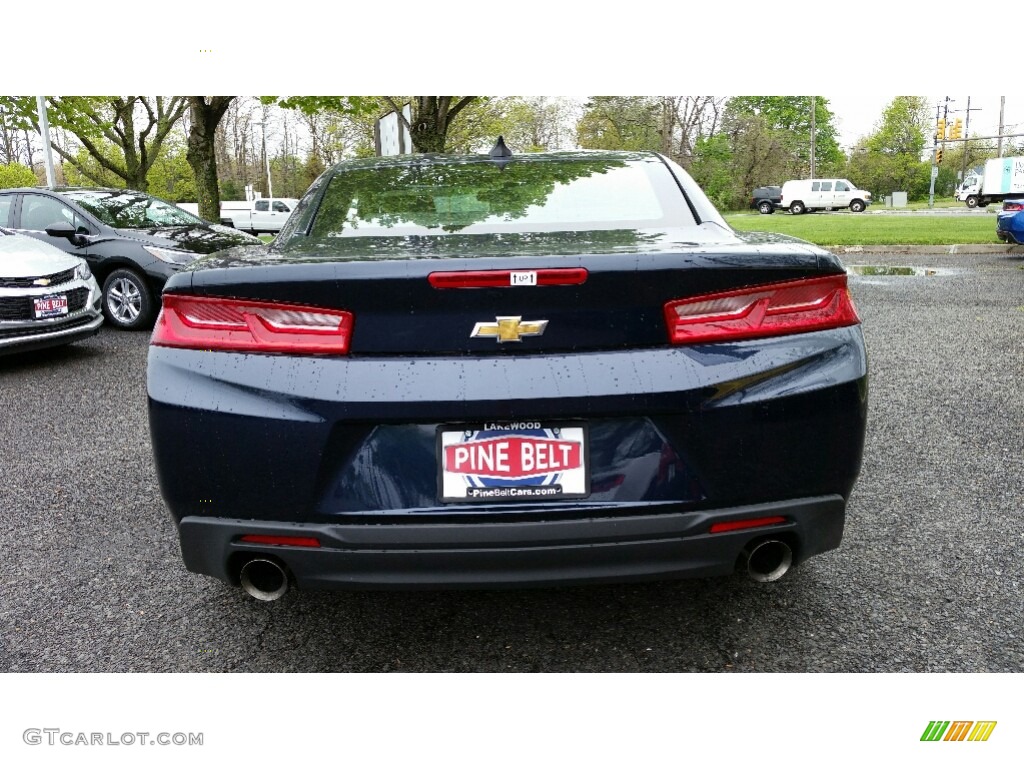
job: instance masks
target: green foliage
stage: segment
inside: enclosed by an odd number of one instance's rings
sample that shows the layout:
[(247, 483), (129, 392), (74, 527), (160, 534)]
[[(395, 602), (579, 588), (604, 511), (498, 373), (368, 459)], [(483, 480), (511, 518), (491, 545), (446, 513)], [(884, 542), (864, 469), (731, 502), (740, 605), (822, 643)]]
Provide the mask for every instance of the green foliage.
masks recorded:
[[(186, 108), (186, 97), (162, 97), (122, 96), (100, 97), (66, 96), (47, 98), (47, 118), (57, 137), (62, 131), (71, 132), (95, 163), (79, 164), (80, 153), (77, 147), (63, 145), (58, 141), (53, 142), (53, 149), (65, 162), (78, 167), (78, 171), (98, 184), (109, 172), (121, 180), (118, 186), (131, 186), (144, 191), (147, 184), (147, 175), (161, 148)], [(7, 97), (4, 101), (5, 116), (10, 112), (14, 121), (30, 125), (38, 131), (36, 105), (34, 97)], [(96, 165), (103, 169), (103, 174), (91, 175)]]
[[(180, 140), (165, 145), (151, 166), (147, 179), (147, 191), (157, 197), (174, 202), (194, 202), (196, 198), (195, 176), (187, 162), (184, 145)], [(80, 149), (75, 157), (75, 161), (62, 163), (62, 167), (66, 183), (71, 186), (97, 186), (115, 188), (127, 188), (125, 180), (100, 165), (96, 158), (84, 149)], [(105, 150), (110, 150), (100, 140), (97, 145)]]
[(653, 97), (594, 96), (586, 105), (584, 113), (577, 126), (577, 140), (580, 147), (586, 149), (623, 150), (660, 150), (662, 141), (658, 131), (660, 112), (660, 106)]
[(219, 187), (219, 200), (245, 200), (245, 193), (242, 185), (234, 179), (228, 179), (220, 182)]
[(325, 111), (331, 111), (338, 114), (361, 115), (373, 115), (389, 109), (383, 102), (382, 97), (362, 96), (260, 96), (260, 101), (265, 105), (275, 105), (282, 108), (297, 110), (307, 115), (312, 115)]
[(147, 178), (150, 194), (172, 202), (197, 202), (197, 193), (195, 175), (188, 163), (184, 144), (179, 141), (164, 147), (148, 173)]
[[(847, 165), (846, 174), (857, 185), (869, 190), (879, 202), (897, 190), (906, 192), (910, 201), (927, 200), (931, 183), (931, 153), (924, 150), (931, 145), (929, 116), (925, 97), (898, 96), (887, 105), (873, 133), (864, 139), (859, 147), (854, 149)], [(954, 162), (946, 150), (935, 185), (935, 195), (950, 195), (955, 187), (962, 151), (958, 148)]]
[(33, 187), (37, 185), (38, 181), (34, 172), (26, 166), (16, 163), (5, 165), (0, 165), (0, 189), (7, 189), (21, 187)]
[(737, 201), (743, 190), (737, 189), (736, 178), (733, 169), (734, 154), (730, 146), (729, 136), (718, 134), (697, 140), (694, 149), (694, 158), (690, 168), (690, 173), (714, 204), (720, 209), (741, 208)]
[[(790, 173), (792, 178), (807, 178), (810, 167), (811, 125), (811, 96), (748, 96), (731, 98), (726, 105), (726, 120), (731, 116), (756, 116), (760, 118), (765, 128), (773, 134), (773, 138), (803, 166)], [(834, 116), (828, 106), (828, 100), (819, 96), (814, 98), (815, 132), (815, 156), (816, 176), (823, 177), (838, 175), (845, 164), (845, 157), (838, 145)]]
[(929, 118), (926, 98), (918, 96), (897, 96), (885, 109), (881, 119), (874, 132), (868, 139), (866, 144), (869, 151), (890, 155), (906, 155), (919, 159), (928, 141)]
[(99, 164), (93, 155), (81, 147), (76, 153), (73, 159), (61, 163), (62, 170), (66, 183), (70, 186), (95, 186), (115, 188), (126, 188), (125, 181)]

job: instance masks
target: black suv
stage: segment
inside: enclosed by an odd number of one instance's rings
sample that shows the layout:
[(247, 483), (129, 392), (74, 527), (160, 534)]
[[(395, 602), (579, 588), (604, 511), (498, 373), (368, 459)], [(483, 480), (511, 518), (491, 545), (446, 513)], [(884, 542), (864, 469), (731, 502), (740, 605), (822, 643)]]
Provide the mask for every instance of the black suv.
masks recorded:
[(772, 214), (779, 207), (782, 197), (782, 190), (781, 186), (766, 186), (755, 188), (751, 194), (750, 207), (755, 208), (762, 214)]
[(141, 192), (121, 189), (82, 188), (20, 188), (0, 191), (0, 225), (33, 237), (86, 260), (102, 289), (104, 314), (110, 323), (124, 330), (150, 327), (158, 306), (160, 293), (167, 279), (196, 257), (239, 245), (261, 244), (259, 239), (231, 228), (207, 222), (170, 203)]

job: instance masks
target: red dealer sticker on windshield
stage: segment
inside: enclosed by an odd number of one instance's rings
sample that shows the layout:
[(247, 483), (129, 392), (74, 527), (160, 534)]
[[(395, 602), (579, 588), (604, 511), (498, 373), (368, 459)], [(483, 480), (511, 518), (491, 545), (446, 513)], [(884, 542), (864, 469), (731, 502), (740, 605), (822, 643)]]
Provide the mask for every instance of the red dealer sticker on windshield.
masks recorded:
[(500, 422), (459, 429), (441, 430), (439, 444), (440, 496), (443, 501), (508, 501), (538, 499), (580, 498), (588, 495), (585, 437), (585, 428), (581, 426), (547, 426), (537, 422)]

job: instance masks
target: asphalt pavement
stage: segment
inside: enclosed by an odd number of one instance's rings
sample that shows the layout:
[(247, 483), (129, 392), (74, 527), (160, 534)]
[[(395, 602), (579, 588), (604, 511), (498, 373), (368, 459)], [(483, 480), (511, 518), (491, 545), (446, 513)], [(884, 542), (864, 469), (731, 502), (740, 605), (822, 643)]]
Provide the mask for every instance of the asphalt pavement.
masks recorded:
[(774, 584), (756, 584), (741, 577), (599, 587), (484, 592), (346, 593), (290, 592), (276, 603), (259, 603), (240, 591), (183, 569), (173, 525), (160, 497), (150, 452), (145, 393), (147, 335), (104, 330), (94, 339), (65, 348), (0, 359), (0, 552), (0, 671), (667, 671), (1024, 672), (1024, 626), (1021, 603), (1024, 489), (1024, 256), (1007, 254), (843, 256), (848, 263), (923, 267), (917, 276), (852, 276), (851, 289), (863, 320), (870, 361), (870, 415), (863, 469), (849, 506), (845, 539), (839, 549), (808, 561)]

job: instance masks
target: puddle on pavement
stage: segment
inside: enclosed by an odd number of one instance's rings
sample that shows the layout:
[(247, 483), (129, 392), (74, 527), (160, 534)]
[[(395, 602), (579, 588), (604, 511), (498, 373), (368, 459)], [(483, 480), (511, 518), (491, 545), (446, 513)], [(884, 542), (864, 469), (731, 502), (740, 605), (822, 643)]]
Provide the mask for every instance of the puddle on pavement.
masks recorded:
[(848, 273), (864, 276), (935, 276), (947, 273), (947, 270), (920, 267), (904, 266), (870, 265), (850, 265), (847, 269)]

